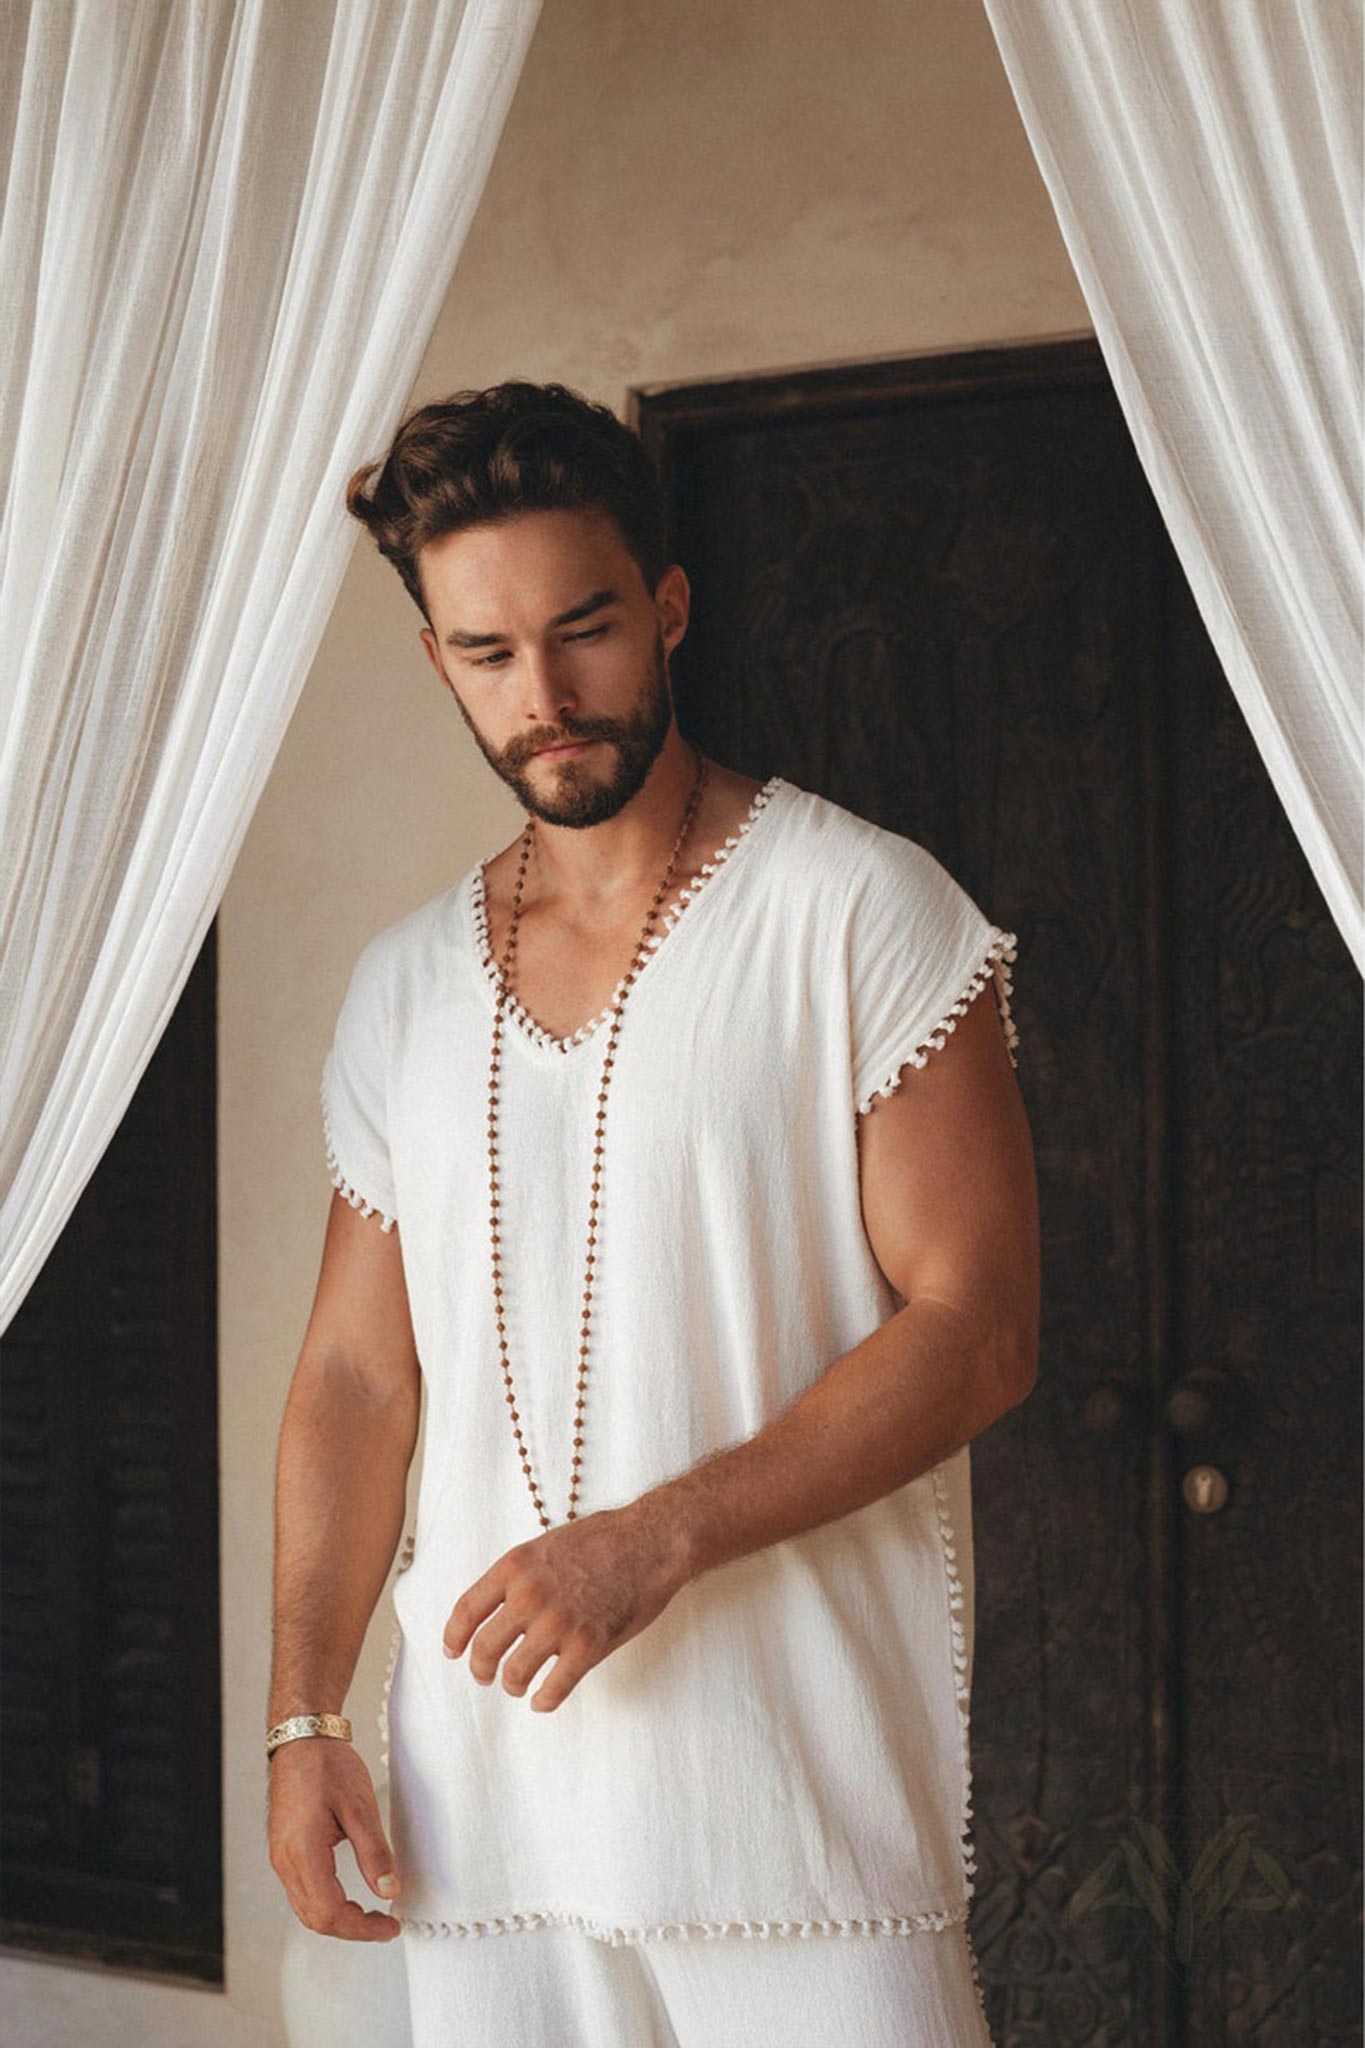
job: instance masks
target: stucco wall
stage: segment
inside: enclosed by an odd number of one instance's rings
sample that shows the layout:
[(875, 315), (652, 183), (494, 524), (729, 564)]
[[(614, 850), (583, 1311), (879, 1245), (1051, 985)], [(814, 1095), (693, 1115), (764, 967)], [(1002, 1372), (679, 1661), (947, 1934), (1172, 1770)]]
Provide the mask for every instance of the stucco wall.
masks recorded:
[[(770, 0), (760, 8), (737, 0), (547, 0), (490, 180), (413, 394), (414, 403), (512, 375), (564, 381), (624, 412), (629, 387), (1091, 330), (982, 8), (966, 0)], [(266, 1859), (264, 1725), (268, 1670), (274, 1449), (284, 1397), (311, 1303), (328, 1200), (317, 1100), (319, 1070), (352, 962), (366, 938), (512, 837), (523, 817), (484, 762), (419, 650), (417, 613), (391, 570), (361, 541), (220, 911), (221, 1432), (228, 1993), (194, 1992), (115, 1974), (0, 1958), (0, 1995), (10, 2039), (43, 2045), (283, 2044), (285, 2006), (312, 2010), (292, 2040), (379, 2048), (402, 2039), (401, 1961), (396, 1949), (330, 1942), (298, 1928)], [(366, 1758), (377, 1764), (376, 1713), (390, 1622), (384, 1601), (348, 1702)], [(374, 1905), (350, 1865), (348, 1890)]]

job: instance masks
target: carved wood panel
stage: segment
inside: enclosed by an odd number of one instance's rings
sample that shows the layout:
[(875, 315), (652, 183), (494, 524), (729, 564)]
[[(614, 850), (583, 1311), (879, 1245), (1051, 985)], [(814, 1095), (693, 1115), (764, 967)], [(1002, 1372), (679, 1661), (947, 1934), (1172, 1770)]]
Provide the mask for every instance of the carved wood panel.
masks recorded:
[[(1359, 986), (1205, 637), (1094, 344), (1084, 341), (642, 394), (635, 417), (661, 468), (694, 613), (672, 667), (682, 727), (718, 758), (756, 776), (779, 772), (929, 846), (997, 923), (1019, 934), (1014, 1004), (1042, 1205), (1044, 1319), (1041, 1379), (1032, 1397), (973, 1445), (978, 1619), (972, 1717), (978, 1876), (971, 1926), (1000, 2048), (1144, 2048), (1357, 2040), (1358, 1783)], [(1226, 1473), (1232, 1494), (1221, 1516), (1186, 1506), (1181, 1480), (1199, 1462)], [(1206, 1423), (1192, 1372), (1221, 1374)]]

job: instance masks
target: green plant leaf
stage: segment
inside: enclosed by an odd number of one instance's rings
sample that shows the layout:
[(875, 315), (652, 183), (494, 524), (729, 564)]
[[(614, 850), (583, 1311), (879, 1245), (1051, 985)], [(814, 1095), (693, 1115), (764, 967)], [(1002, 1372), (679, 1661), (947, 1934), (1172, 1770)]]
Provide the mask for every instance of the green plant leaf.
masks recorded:
[(1143, 1816), (1134, 1816), (1134, 1824), (1140, 1832), (1154, 1866), (1159, 1873), (1168, 1879), (1178, 1881), (1180, 1874), (1174, 1855), (1163, 1832)]
[(1190, 1875), (1189, 1881), (1192, 1892), (1198, 1894), (1204, 1887), (1220, 1858), (1231, 1850), (1242, 1833), (1255, 1825), (1256, 1817), (1247, 1815), (1233, 1815), (1228, 1817), (1206, 1844), (1196, 1861)]
[(1292, 1885), (1287, 1873), (1273, 1856), (1259, 1846), (1252, 1849), (1252, 1862), (1258, 1874), (1282, 1904), (1287, 1904), (1292, 1896)]
[(1164, 1930), (1169, 1926), (1169, 1910), (1161, 1883), (1134, 1843), (1125, 1839), (1121, 1845), (1133, 1884), (1142, 1902)]
[(1220, 1907), (1227, 1907), (1232, 1903), (1245, 1877), (1250, 1861), (1252, 1845), (1249, 1839), (1242, 1839), (1235, 1848), (1224, 1871), (1221, 1883), (1216, 1889), (1217, 1902)]
[(1070, 1921), (1096, 1909), (1106, 1902), (1097, 1896), (1108, 1883), (1121, 1863), (1121, 1854), (1118, 1848), (1113, 1848), (1101, 1863), (1079, 1886), (1068, 1903), (1064, 1917)]

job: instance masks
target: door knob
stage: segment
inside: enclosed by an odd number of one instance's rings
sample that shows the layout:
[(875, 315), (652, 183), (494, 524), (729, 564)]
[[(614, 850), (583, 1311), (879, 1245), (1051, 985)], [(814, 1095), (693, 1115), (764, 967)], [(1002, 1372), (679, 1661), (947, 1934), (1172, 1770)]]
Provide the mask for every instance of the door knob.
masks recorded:
[(1228, 1498), (1229, 1491), (1227, 1479), (1219, 1469), (1210, 1465), (1202, 1464), (1191, 1467), (1183, 1476), (1182, 1492), (1187, 1505), (1196, 1512), (1203, 1514), (1214, 1514), (1221, 1510)]

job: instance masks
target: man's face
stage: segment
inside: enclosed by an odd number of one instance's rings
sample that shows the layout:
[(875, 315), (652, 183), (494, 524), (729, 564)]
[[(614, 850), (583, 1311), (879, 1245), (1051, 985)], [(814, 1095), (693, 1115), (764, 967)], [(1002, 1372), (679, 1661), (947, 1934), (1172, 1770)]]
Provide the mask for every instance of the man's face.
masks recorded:
[[(666, 657), (685, 631), (688, 595), (685, 573), (673, 564), (652, 596), (611, 517), (595, 510), (526, 512), (448, 535), (422, 549), (419, 569), (432, 623), (421, 639), (485, 757), (529, 813), (550, 823), (585, 828), (615, 815), (641, 788), (673, 725), (673, 709)], [(569, 753), (544, 751), (571, 741), (582, 743)]]

